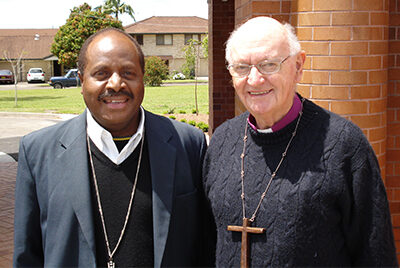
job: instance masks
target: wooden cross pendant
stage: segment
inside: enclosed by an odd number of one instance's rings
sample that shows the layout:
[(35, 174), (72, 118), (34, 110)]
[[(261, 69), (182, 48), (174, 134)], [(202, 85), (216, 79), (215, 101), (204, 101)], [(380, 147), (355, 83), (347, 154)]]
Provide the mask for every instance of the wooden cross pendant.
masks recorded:
[(243, 218), (243, 225), (241, 226), (237, 226), (229, 225), (227, 228), (228, 231), (231, 231), (242, 232), (241, 253), (241, 268), (248, 268), (249, 266), (249, 250), (248, 233), (251, 233), (260, 234), (265, 232), (265, 228), (254, 227), (250, 227), (251, 225), (251, 221), (247, 218)]

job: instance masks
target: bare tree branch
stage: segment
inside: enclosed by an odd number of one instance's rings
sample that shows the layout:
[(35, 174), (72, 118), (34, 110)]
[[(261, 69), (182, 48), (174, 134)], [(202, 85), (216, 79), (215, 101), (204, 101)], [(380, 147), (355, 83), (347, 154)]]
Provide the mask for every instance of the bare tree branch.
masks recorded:
[(22, 71), (23, 68), (22, 57), (27, 53), (23, 50), (22, 50), (17, 58), (14, 59), (9, 55), (8, 51), (3, 51), (4, 58), (10, 63), (14, 77), (15, 95), (15, 107), (17, 107), (18, 99), (17, 93), (18, 91), (17, 86), (18, 82), (18, 78), (20, 75)]

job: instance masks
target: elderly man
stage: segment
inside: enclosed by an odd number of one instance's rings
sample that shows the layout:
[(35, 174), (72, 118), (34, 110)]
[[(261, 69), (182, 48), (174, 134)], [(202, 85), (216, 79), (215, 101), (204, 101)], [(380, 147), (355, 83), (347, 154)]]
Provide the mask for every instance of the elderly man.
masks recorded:
[[(201, 171), (206, 145), (204, 133), (188, 125), (155, 115), (141, 108), (144, 92), (143, 78), (144, 70), (144, 56), (138, 43), (129, 35), (117, 29), (109, 28), (92, 35), (83, 45), (79, 58), (79, 70), (82, 83), (82, 93), (87, 109), (83, 114), (69, 121), (27, 135), (21, 141), (16, 185), (14, 266), (44, 267), (93, 267), (100, 266), (147, 267), (212, 265), (214, 256), (213, 245), (213, 222), (205, 201), (201, 181)], [(211, 225), (211, 232), (205, 229)]]
[(388, 203), (377, 160), (371, 147), (360, 129), (350, 122), (318, 106), (296, 93), (296, 84), (301, 80), (305, 56), (291, 26), (266, 17), (259, 17), (250, 20), (234, 31), (227, 42), (226, 57), (236, 93), (248, 111), (222, 124), (214, 133), (204, 162), (203, 176), (205, 190), (210, 201), (217, 227), (216, 265), (220, 267), (251, 266), (255, 267), (328, 266), (393, 266), (397, 265)]

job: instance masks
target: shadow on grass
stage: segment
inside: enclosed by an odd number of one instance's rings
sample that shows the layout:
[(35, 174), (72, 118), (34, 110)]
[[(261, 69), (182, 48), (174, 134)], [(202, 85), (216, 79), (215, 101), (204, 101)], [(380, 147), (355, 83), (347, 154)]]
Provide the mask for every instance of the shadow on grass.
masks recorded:
[[(21, 100), (27, 101), (44, 100), (50, 100), (61, 99), (65, 97), (59, 96), (60, 97), (50, 96), (23, 96), (21, 97), (17, 97), (18, 101), (23, 101)], [(0, 97), (0, 101), (14, 101), (15, 99), (15, 97)]]

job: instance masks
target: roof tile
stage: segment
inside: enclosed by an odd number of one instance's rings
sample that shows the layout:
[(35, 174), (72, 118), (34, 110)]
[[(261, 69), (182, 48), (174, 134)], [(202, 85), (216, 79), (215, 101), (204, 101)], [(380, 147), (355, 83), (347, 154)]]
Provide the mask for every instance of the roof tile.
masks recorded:
[(178, 16), (154, 16), (149, 18), (135, 23), (127, 26), (126, 25), (125, 29), (128, 33), (143, 34), (166, 33), (204, 33), (208, 32), (208, 20), (198, 17), (192, 16), (188, 17)]

